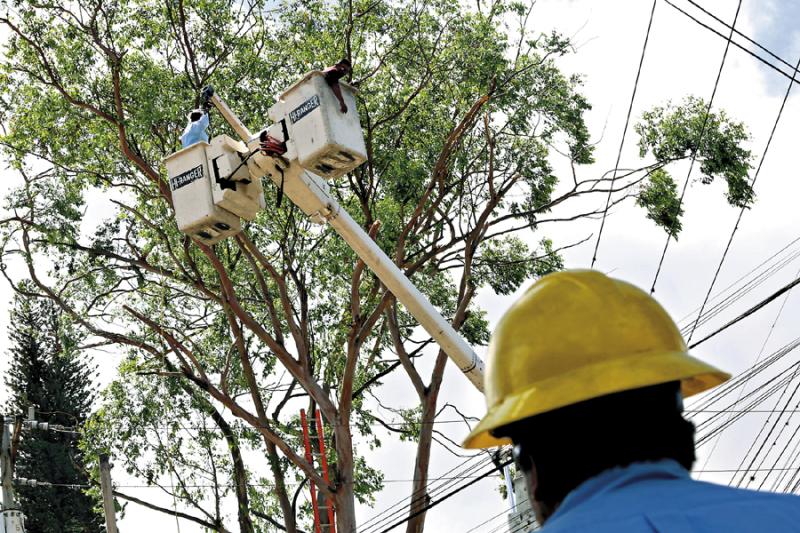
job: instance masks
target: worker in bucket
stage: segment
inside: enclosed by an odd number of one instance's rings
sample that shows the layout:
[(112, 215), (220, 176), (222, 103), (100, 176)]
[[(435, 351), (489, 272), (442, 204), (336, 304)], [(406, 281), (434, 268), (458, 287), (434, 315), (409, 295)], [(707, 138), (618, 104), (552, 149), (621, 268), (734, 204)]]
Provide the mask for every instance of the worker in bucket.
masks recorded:
[(214, 94), (214, 89), (210, 85), (203, 88), (201, 95), (201, 103), (202, 107), (191, 111), (187, 117), (189, 121), (181, 137), (182, 148), (186, 148), (201, 141), (207, 143), (209, 139), (206, 131), (210, 123), (209, 111), (213, 106), (211, 99)]
[(338, 81), (352, 71), (352, 67), (350, 62), (348, 59), (344, 58), (337, 62), (334, 66), (326, 68), (323, 72), (327, 82), (333, 91), (340, 103), (340, 110), (343, 114), (347, 113), (348, 109), (344, 101)]
[(187, 117), (189, 121), (181, 137), (181, 141), (183, 148), (187, 148), (199, 142), (203, 142), (208, 143), (209, 139), (206, 131), (209, 125), (209, 117), (207, 109), (199, 108), (190, 112)]
[(695, 460), (694, 425), (683, 418), (683, 399), (723, 383), (731, 376), (691, 356), (674, 322), (656, 301), (636, 287), (597, 272), (575, 270), (548, 275), (536, 282), (500, 320), (489, 345), (485, 389), (488, 412), (467, 438), (463, 447), (476, 449), (512, 444), (515, 461), (525, 480), (533, 508), (544, 533), (669, 533), (787, 533), (800, 531), (800, 497), (745, 490), (693, 480), (688, 474)]

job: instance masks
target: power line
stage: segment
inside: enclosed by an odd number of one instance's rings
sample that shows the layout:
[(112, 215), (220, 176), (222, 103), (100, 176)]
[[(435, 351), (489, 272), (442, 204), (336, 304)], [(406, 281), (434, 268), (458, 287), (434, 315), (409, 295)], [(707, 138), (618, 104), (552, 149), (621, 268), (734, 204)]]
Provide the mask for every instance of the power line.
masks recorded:
[[(793, 254), (783, 260), (779, 263), (769, 267), (766, 271), (762, 272), (739, 288), (701, 316), (700, 325), (703, 325), (721, 313), (736, 302), (756, 288), (786, 266), (800, 257), (800, 249), (791, 253)], [(689, 334), (691, 324), (681, 328), (681, 333), (684, 337)], [(800, 277), (800, 272), (797, 273)]]
[[(432, 492), (440, 491), (440, 487), (430, 487), (426, 486), (419, 489), (410, 495), (411, 501), (407, 504), (403, 504), (407, 498), (405, 497), (393, 505), (377, 515), (372, 517), (368, 520), (360, 525), (361, 533), (366, 533), (366, 529), (374, 529), (402, 513), (406, 512), (406, 508), (410, 508), (422, 498)], [(465, 468), (467, 464), (479, 458), (480, 460), (477, 465), (468, 468), (463, 473), (471, 472), (477, 467), (482, 466), (492, 459), (482, 454), (476, 454), (450, 470), (445, 475), (451, 474), (460, 468)]]
[[(688, 186), (689, 178), (693, 168), (703, 135), (704, 135), (714, 98), (716, 94), (723, 69), (730, 46), (734, 28), (741, 8), (742, 1), (739, 0), (730, 35), (727, 39), (726, 45), (722, 60), (704, 118), (699, 137), (697, 143), (692, 151), (692, 154), (690, 166), (679, 201), (678, 207), (676, 212), (679, 212), (681, 207), (686, 190)], [(663, 263), (670, 241), (673, 237), (674, 227), (677, 220), (677, 215), (671, 225), (666, 242), (650, 292), (651, 294), (655, 292), (655, 286), (662, 267)]]
[(508, 510), (504, 510), (502, 511), (496, 515), (488, 519), (467, 531), (464, 533), (471, 533), (483, 526), (493, 521), (502, 516), (509, 514)]
[[(747, 206), (746, 202), (742, 207), (730, 237), (708, 291), (701, 307), (701, 309), (689, 335), (687, 343), (691, 342), (692, 337), (718, 277), (719, 273), (726, 258), (732, 242)], [(753, 178), (750, 190), (754, 190), (756, 182), (760, 174), (762, 166), (767, 154), (790, 93), (793, 84), (791, 81), (788, 86), (765, 148)], [(800, 58), (797, 64), (795, 70), (800, 66)]]
[[(326, 426), (335, 427), (351, 427), (358, 426), (381, 427), (392, 426), (392, 427), (432, 425), (439, 424), (465, 423), (465, 420), (447, 420), (437, 421), (435, 420), (430, 422), (392, 422), (382, 423), (360, 424), (331, 424), (325, 423)], [(186, 426), (182, 425), (177, 428), (170, 428), (170, 426), (151, 426), (147, 428), (152, 430), (165, 429), (200, 430), (211, 431), (224, 431), (217, 427), (191, 426)], [(255, 426), (233, 426), (232, 429), (236, 430), (257, 431), (259, 428)]]
[[(228, 484), (208, 484), (186, 484), (181, 486), (187, 488), (236, 488), (240, 487), (263, 488), (270, 488), (275, 486), (274, 484), (264, 483)], [(428, 479), (429, 481), (478, 479), (482, 479), (488, 476), (481, 473), (481, 475), (469, 475), (448, 477), (446, 476)], [(139, 489), (146, 488), (152, 489), (161, 488), (158, 484), (141, 484), (119, 485), (115, 484), (115, 488), (135, 488)], [(54, 487), (89, 488), (96, 485), (90, 484), (51, 484), (49, 483), (45, 486)], [(418, 480), (413, 479), (392, 479), (388, 480), (381, 480), (382, 483), (411, 483)], [(287, 486), (298, 486), (303, 485), (303, 482), (284, 482), (283, 484)], [(338, 482), (343, 485), (360, 483), (357, 481), (351, 482)], [(496, 467), (489, 474), (496, 472)]]
[[(791, 68), (791, 65), (780, 57), (776, 55), (766, 48), (744, 34), (737, 30), (733, 30), (736, 34), (742, 37), (751, 43), (787, 66)], [(708, 11), (693, 0), (686, 0), (691, 4), (698, 9), (726, 27), (730, 28), (730, 26), (712, 13)], [(798, 72), (798, 67), (794, 67), (795, 72)]]
[[(791, 292), (787, 292), (785, 297), (779, 310), (771, 326), (759, 352), (754, 365), (758, 364), (770, 338), (788, 300), (790, 293)], [(750, 376), (748, 376), (741, 388), (739, 390), (739, 394), (737, 398), (737, 403), (741, 396), (750, 380)], [(717, 438), (713, 447), (709, 455), (706, 460), (706, 464), (707, 464), (717, 445), (721, 437), (721, 432)], [(793, 436), (787, 444), (783, 451), (781, 453), (779, 457), (783, 455), (794, 436)], [(755, 441), (754, 441), (744, 458), (749, 454), (752, 449), (754, 445)], [(796, 277), (800, 277), (800, 271), (799, 269), (795, 276)], [(740, 463), (740, 469), (743, 463), (744, 462)], [(735, 476), (735, 475), (731, 479), (731, 483)], [(785, 473), (781, 478), (785, 477)], [(792, 410), (791, 413), (795, 413)], [(778, 481), (776, 481), (777, 486)]]
[[(744, 479), (758, 457), (761, 453), (770, 437), (777, 426), (777, 422), (781, 419), (784, 411), (782, 411), (778, 416), (756, 452), (747, 468), (742, 472), (742, 477), (737, 485), (737, 488)], [(776, 404), (780, 404), (781, 400), (788, 389), (789, 383), (796, 377), (798, 368), (795, 367), (791, 380), (787, 382)], [(800, 389), (800, 383), (798, 383), (789, 399), (786, 401), (786, 408)], [(766, 456), (765, 456), (760, 463), (758, 469), (762, 466)], [(767, 419), (762, 429), (764, 428), (769, 421), (769, 419)], [(749, 481), (746, 486), (749, 486)]]
[[(719, 293), (713, 298), (712, 297), (711, 302), (720, 296), (750, 275), (786, 250), (791, 246), (800, 241), (800, 237), (798, 237), (778, 251), (731, 284)], [(697, 308), (678, 321), (679, 324), (691, 317), (693, 313), (697, 311), (700, 308)], [(792, 252), (796, 254), (793, 259), (800, 255), (800, 248), (798, 252)], [(760, 274), (755, 277), (757, 279), (764, 274)], [(769, 270), (774, 267), (770, 267), (766, 270)], [(682, 331), (688, 328), (682, 328)], [(786, 265), (782, 265), (779, 269)]]
[(429, 509), (435, 506), (478, 482), (478, 481), (495, 473), (495, 472), (512, 463), (513, 459), (508, 459), (488, 472), (487, 472), (436, 500), (432, 501), (422, 509), (410, 515), (406, 518), (396, 523), (381, 531), (380, 533), (386, 533), (419, 515), (425, 513)]
[(657, 0), (654, 0), (651, 11), (645, 39), (634, 85), (620, 145), (612, 179), (609, 189), (606, 204), (601, 222), (601, 227), (599, 231), (597, 240), (591, 264), (592, 269), (594, 266), (609, 207), (614, 184), (619, 166), (623, 147), (632, 111), (634, 101), (642, 69), (643, 63), (652, 25)]
[(781, 295), (795, 287), (800, 282), (800, 278), (798, 278), (793, 281), (746, 311), (723, 326), (699, 341), (689, 346), (690, 350), (691, 349), (708, 340), (724, 330), (761, 309)]
[[(795, 82), (799, 81), (794, 76), (786, 73), (778, 67), (739, 44), (735, 42), (730, 42), (735, 46), (777, 72), (782, 75)], [(701, 26), (724, 39), (728, 39), (723, 34), (700, 21), (696, 18), (674, 4), (669, 0), (665, 0), (666, 3), (692, 20)], [(716, 17), (711, 15), (725, 26), (741, 36), (791, 68), (790, 64), (764, 47)], [(800, 71), (795, 70), (794, 75)], [(695, 5), (691, 0), (687, 0)]]
[[(698, 435), (695, 446), (700, 447), (736, 422), (746, 414), (754, 411), (756, 407), (771, 397), (779, 390), (788, 386), (794, 378), (796, 372), (800, 362), (794, 362), (787, 368), (760, 385), (743, 397), (741, 395), (726, 409), (716, 413), (696, 425)], [(730, 394), (749, 380), (790, 353), (800, 345), (800, 337), (777, 351), (762, 363), (741, 374), (730, 382), (734, 383), (715, 398), (700, 403), (713, 404), (723, 396)], [(735, 412), (716, 427), (710, 427), (726, 413)], [(732, 411), (734, 407), (744, 402), (748, 402), (742, 410)], [(754, 446), (754, 443), (747, 452), (745, 458), (749, 455)]]

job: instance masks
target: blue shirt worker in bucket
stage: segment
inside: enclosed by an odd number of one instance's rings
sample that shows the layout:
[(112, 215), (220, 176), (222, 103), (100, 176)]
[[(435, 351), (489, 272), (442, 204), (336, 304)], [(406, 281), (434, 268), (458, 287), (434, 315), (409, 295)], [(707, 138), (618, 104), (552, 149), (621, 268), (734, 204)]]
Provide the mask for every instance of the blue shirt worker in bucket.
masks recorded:
[(183, 148), (187, 148), (199, 142), (204, 142), (208, 143), (209, 139), (208, 135), (206, 131), (209, 125), (209, 120), (208, 109), (198, 109), (192, 110), (187, 117), (189, 121), (181, 137), (181, 141)]
[(181, 141), (183, 148), (187, 148), (199, 142), (203, 142), (208, 143), (209, 139), (206, 131), (210, 123), (209, 111), (213, 105), (210, 100), (214, 94), (214, 89), (210, 85), (203, 88), (201, 95), (201, 101), (202, 107), (191, 111), (187, 116), (189, 121), (181, 137)]
[(512, 443), (515, 462), (527, 485), (531, 503), (543, 533), (800, 533), (800, 496), (751, 491), (693, 480), (688, 473), (695, 460), (694, 425), (683, 418), (683, 399), (719, 385), (731, 376), (689, 355), (684, 341), (674, 322), (653, 298), (631, 285), (594, 271), (578, 270), (555, 273), (538, 280), (503, 316), (491, 339), (487, 359), (485, 390), (488, 412), (462, 445), (473, 450)]

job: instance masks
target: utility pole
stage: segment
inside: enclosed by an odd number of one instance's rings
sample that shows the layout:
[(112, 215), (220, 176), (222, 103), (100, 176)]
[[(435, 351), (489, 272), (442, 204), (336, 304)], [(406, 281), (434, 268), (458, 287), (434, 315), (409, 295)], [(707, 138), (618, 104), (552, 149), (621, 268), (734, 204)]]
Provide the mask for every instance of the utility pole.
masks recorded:
[(115, 509), (113, 495), (113, 489), (111, 480), (109, 458), (108, 454), (100, 454), (99, 459), (100, 479), (107, 533), (118, 533), (115, 516)]
[(2, 510), (4, 533), (24, 533), (24, 528), (23, 522), (24, 518), (19, 506), (15, 501), (13, 486), (13, 467), (11, 453), (11, 434), (9, 425), (13, 420), (7, 421), (3, 415), (0, 415), (0, 422), (2, 425), (3, 434), (2, 439), (2, 448), (0, 452), (0, 466), (2, 470)]

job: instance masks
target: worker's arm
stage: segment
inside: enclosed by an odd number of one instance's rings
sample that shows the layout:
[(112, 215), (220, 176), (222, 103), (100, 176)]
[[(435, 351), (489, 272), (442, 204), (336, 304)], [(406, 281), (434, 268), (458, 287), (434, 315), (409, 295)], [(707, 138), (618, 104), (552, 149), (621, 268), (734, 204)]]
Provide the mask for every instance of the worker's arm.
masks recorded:
[(344, 102), (339, 83), (336, 82), (331, 85), (331, 87), (334, 93), (338, 99), (340, 103), (340, 109), (342, 113), (347, 113), (348, 109)]

